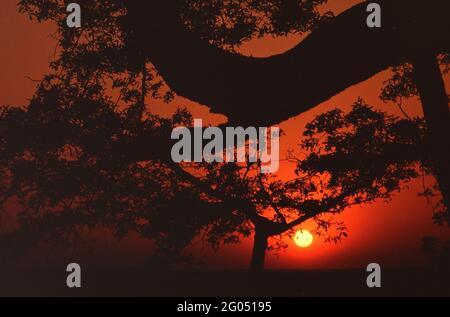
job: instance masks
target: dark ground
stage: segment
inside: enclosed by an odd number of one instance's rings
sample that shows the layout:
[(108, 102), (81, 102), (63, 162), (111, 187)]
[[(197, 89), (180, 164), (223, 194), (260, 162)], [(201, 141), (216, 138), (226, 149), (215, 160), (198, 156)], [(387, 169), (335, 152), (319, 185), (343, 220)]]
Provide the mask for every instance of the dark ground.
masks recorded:
[(66, 273), (64, 269), (57, 273), (40, 271), (14, 272), (2, 270), (0, 274), (0, 296), (159, 296), (181, 296), (185, 297), (208, 296), (224, 296), (228, 297), (239, 296), (266, 296), (271, 297), (286, 296), (290, 297), (319, 296), (450, 296), (450, 272), (434, 269), (394, 269), (382, 271), (382, 289), (369, 289), (366, 285), (367, 273), (363, 270), (307, 271), (269, 271), (258, 274), (251, 274), (246, 271), (156, 271), (134, 270), (106, 271), (82, 271), (82, 289), (67, 289), (66, 284)]

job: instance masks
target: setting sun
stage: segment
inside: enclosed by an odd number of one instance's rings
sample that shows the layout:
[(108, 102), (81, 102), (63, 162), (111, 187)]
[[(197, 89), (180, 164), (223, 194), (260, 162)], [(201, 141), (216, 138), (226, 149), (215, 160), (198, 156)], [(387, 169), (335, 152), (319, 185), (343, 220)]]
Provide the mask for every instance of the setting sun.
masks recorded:
[(313, 235), (307, 230), (299, 230), (294, 234), (293, 239), (296, 245), (302, 248), (306, 248), (310, 246), (312, 244), (313, 240)]

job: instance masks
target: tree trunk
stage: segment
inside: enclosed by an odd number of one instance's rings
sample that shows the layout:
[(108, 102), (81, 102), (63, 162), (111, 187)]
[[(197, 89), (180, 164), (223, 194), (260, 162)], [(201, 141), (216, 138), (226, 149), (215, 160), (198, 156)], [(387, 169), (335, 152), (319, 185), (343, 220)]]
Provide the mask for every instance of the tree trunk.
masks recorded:
[(450, 152), (448, 137), (450, 132), (449, 125), (450, 121), (448, 99), (443, 80), (436, 57), (433, 53), (428, 55), (422, 55), (417, 58), (414, 63), (414, 75), (416, 84), (418, 88), (423, 107), (424, 115), (427, 123), (429, 136), (428, 141), (431, 156), (434, 166), (433, 166), (440, 190), (442, 194), (447, 211), (447, 216), (450, 220), (449, 214), (450, 208), (449, 183)]
[(265, 256), (268, 244), (268, 236), (264, 233), (257, 230), (255, 230), (255, 235), (254, 240), (253, 251), (251, 261), (250, 270), (253, 272), (261, 272), (264, 268)]

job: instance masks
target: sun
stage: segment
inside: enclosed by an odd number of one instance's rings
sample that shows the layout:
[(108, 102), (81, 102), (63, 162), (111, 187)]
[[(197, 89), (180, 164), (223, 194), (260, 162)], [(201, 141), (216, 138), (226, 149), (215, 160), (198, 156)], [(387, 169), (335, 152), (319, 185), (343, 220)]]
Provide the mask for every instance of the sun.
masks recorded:
[(299, 230), (294, 234), (293, 239), (295, 243), (298, 247), (305, 248), (309, 247), (312, 244), (313, 240), (313, 235), (307, 230)]

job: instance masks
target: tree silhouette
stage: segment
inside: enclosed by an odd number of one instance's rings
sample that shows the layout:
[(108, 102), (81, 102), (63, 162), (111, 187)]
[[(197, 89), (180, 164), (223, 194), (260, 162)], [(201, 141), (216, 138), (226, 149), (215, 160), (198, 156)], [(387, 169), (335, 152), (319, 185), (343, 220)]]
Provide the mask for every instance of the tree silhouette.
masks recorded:
[[(346, 235), (345, 226), (329, 217), (354, 204), (370, 203), (379, 198), (388, 199), (405, 182), (418, 175), (417, 164), (425, 171), (437, 170), (441, 191), (445, 194), (445, 166), (436, 158), (441, 151), (432, 140), (441, 135), (445, 115), (441, 116), (430, 139), (426, 137), (424, 121), (402, 120), (374, 110), (360, 99), (348, 115), (337, 110), (321, 115), (309, 124), (301, 146), (306, 156), (292, 159), (298, 163), (296, 177), (286, 182), (258, 173), (259, 164), (202, 164), (180, 165), (173, 163), (169, 156), (171, 130), (178, 125), (190, 125), (191, 119), (186, 110), (180, 110), (170, 119), (155, 116), (147, 111), (145, 102), (148, 95), (170, 101), (174, 95), (165, 82), (179, 94), (201, 102), (228, 116), (230, 124), (271, 124), (308, 109), (352, 84), (363, 80), (387, 67), (407, 60), (406, 48), (414, 48), (418, 54), (444, 51), (449, 44), (433, 32), (415, 40), (411, 47), (402, 47), (392, 29), (371, 31), (354, 26), (363, 17), (363, 6), (357, 6), (337, 18), (319, 14), (317, 7), (326, 1), (157, 1), (147, 2), (108, 0), (100, 2), (82, 1), (84, 27), (80, 30), (67, 29), (64, 24), (64, 1), (21, 0), (21, 9), (37, 19), (57, 21), (60, 55), (52, 64), (53, 73), (43, 80), (27, 108), (5, 107), (1, 114), (1, 201), (18, 196), (24, 209), (20, 216), (21, 230), (3, 237), (3, 241), (15, 245), (45, 238), (60, 241), (68, 240), (80, 226), (113, 226), (119, 238), (132, 230), (156, 242), (158, 255), (172, 261), (195, 237), (199, 236), (216, 248), (220, 242), (235, 243), (243, 236), (256, 235), (251, 266), (255, 271), (263, 268), (266, 250), (280, 245), (267, 240), (280, 238), (308, 219), (315, 219), (319, 233), (328, 231), (334, 223), (339, 233), (328, 238), (336, 241)], [(311, 31), (312, 35), (296, 48), (282, 55), (266, 59), (245, 58), (231, 52), (235, 46), (252, 37)], [(423, 58), (416, 63), (427, 61), (431, 66), (417, 67), (416, 81), (426, 104), (443, 105), (442, 90), (423, 82), (422, 78), (442, 79), (432, 60)], [(387, 24), (398, 27), (401, 36), (413, 33), (417, 26), (407, 18), (394, 19), (388, 15)], [(437, 15), (419, 34), (446, 27), (443, 10), (424, 12), (422, 7), (421, 14)], [(372, 59), (372, 46), (378, 43), (392, 44), (392, 53)], [(401, 5), (384, 3), (388, 12), (399, 13)], [(420, 10), (414, 5), (406, 7), (406, 16), (414, 16)], [(331, 48), (338, 48), (336, 59), (327, 59)], [(432, 149), (430, 159), (424, 149), (429, 143)], [(112, 90), (119, 91), (119, 98), (112, 98)]]
[[(391, 66), (397, 66), (409, 61), (413, 66), (412, 76), (421, 98), (430, 136), (429, 148), (433, 154), (434, 168), (447, 209), (450, 205), (449, 162), (448, 145), (441, 146), (441, 135), (447, 135), (449, 118), (448, 99), (436, 58), (439, 53), (449, 53), (449, 44), (442, 32), (450, 29), (445, 13), (449, 8), (449, 3), (438, 0), (429, 2), (424, 6), (420, 2), (400, 1), (379, 1), (383, 9), (383, 28), (371, 29), (365, 25), (367, 2), (362, 3), (321, 25), (293, 49), (283, 54), (263, 59), (247, 58), (211, 47), (197, 36), (189, 33), (179, 16), (181, 1), (175, 1), (165, 5), (158, 4), (145, 10), (139, 2), (130, 2), (127, 26), (130, 30), (127, 43), (150, 58), (173, 89), (180, 94), (203, 104), (210, 105), (213, 111), (226, 114), (232, 124), (255, 125), (268, 125), (277, 123), (311, 108), (328, 99), (351, 85), (358, 83)], [(152, 37), (159, 45), (149, 45), (145, 39)], [(167, 36), (157, 36), (160, 29), (168, 30)], [(193, 79), (191, 73), (197, 74)]]
[[(448, 143), (442, 140), (442, 136), (448, 134), (448, 106), (444, 106), (448, 101), (440, 70), (442, 68), (442, 74), (448, 74), (449, 68), (449, 53), (438, 56), (437, 61), (431, 60), (427, 66), (417, 64), (404, 64), (393, 68), (394, 74), (392, 78), (387, 81), (380, 97), (383, 101), (387, 102), (392, 101), (397, 103), (400, 109), (406, 118), (410, 118), (403, 108), (403, 100), (417, 96), (421, 98), (424, 108), (423, 108), (428, 129), (426, 146), (424, 150), (431, 154), (431, 168), (432, 174), (436, 176), (439, 185), (433, 191), (440, 191), (442, 197), (439, 223), (450, 223), (449, 204), (449, 172), (447, 163), (449, 158)], [(428, 83), (425, 78), (430, 81)]]
[[(424, 122), (398, 119), (376, 111), (359, 101), (348, 115), (336, 110), (317, 117), (307, 128), (301, 147), (307, 155), (303, 158), (291, 158), (298, 163), (296, 177), (289, 181), (282, 181), (259, 172), (259, 164), (197, 164), (189, 166), (180, 166), (163, 157), (129, 164), (130, 151), (122, 154), (115, 151), (116, 143), (123, 144), (143, 133), (159, 142), (177, 122), (190, 119), (187, 114), (181, 113), (173, 120), (150, 117), (146, 120), (132, 121), (126, 114), (113, 112), (109, 105), (83, 100), (59, 111), (65, 100), (59, 95), (40, 103), (35, 99), (27, 110), (5, 109), (2, 116), (3, 137), (2, 148), (2, 201), (17, 195), (25, 209), (20, 215), (21, 229), (3, 240), (17, 247), (18, 243), (33, 243), (46, 238), (53, 241), (68, 241), (80, 226), (109, 226), (115, 228), (118, 238), (133, 230), (157, 243), (157, 255), (167, 261), (174, 260), (194, 238), (200, 236), (213, 247), (219, 247), (220, 243), (238, 243), (241, 237), (255, 233), (255, 237), (251, 269), (262, 270), (266, 251), (284, 245), (269, 243), (269, 238), (279, 241), (297, 226), (310, 219), (315, 219), (318, 234), (328, 232), (333, 224), (338, 230), (337, 236), (329, 236), (328, 240), (337, 241), (347, 235), (345, 225), (333, 220), (332, 216), (352, 205), (372, 202), (380, 198), (388, 199), (403, 183), (417, 176), (416, 162), (424, 162), (420, 149), (424, 133)], [(194, 176), (188, 170), (193, 168), (199, 176)], [(130, 127), (134, 128), (135, 135), (130, 135)], [(26, 135), (20, 134), (22, 130), (30, 131)]]
[[(51, 64), (52, 74), (45, 77), (27, 108), (4, 107), (1, 114), (2, 128), (2, 177), (1, 198), (3, 203), (16, 196), (24, 209), (19, 215), (20, 230), (4, 237), (3, 241), (8, 245), (29, 244), (46, 238), (60, 242), (70, 239), (80, 226), (112, 226), (119, 237), (132, 230), (156, 241), (161, 256), (174, 257), (202, 231), (208, 242), (216, 246), (220, 241), (236, 242), (239, 234), (249, 235), (248, 216), (250, 211), (242, 212), (249, 204), (248, 199), (239, 198), (239, 192), (229, 192), (230, 196), (212, 190), (213, 182), (202, 182), (170, 160), (170, 133), (175, 126), (190, 124), (191, 117), (182, 109), (170, 119), (156, 117), (146, 110), (145, 99), (148, 95), (170, 101), (174, 95), (163, 86), (163, 81), (145, 57), (123, 46), (120, 23), (127, 1), (82, 2), (84, 27), (80, 30), (71, 30), (65, 26), (64, 1), (27, 1), (20, 1), (20, 9), (38, 20), (54, 20), (58, 24), (59, 56)], [(254, 20), (247, 26), (248, 37), (258, 31)], [(230, 179), (238, 177), (229, 165), (223, 172), (228, 172)], [(111, 90), (119, 91), (119, 98), (113, 98)], [(308, 23), (317, 18), (317, 14), (311, 14)], [(278, 12), (279, 5), (266, 11)], [(305, 28), (303, 24), (297, 23), (293, 26)], [(312, 6), (322, 1), (311, 1)], [(193, 2), (192, 13), (197, 9)], [(227, 38), (238, 36), (226, 34)]]

